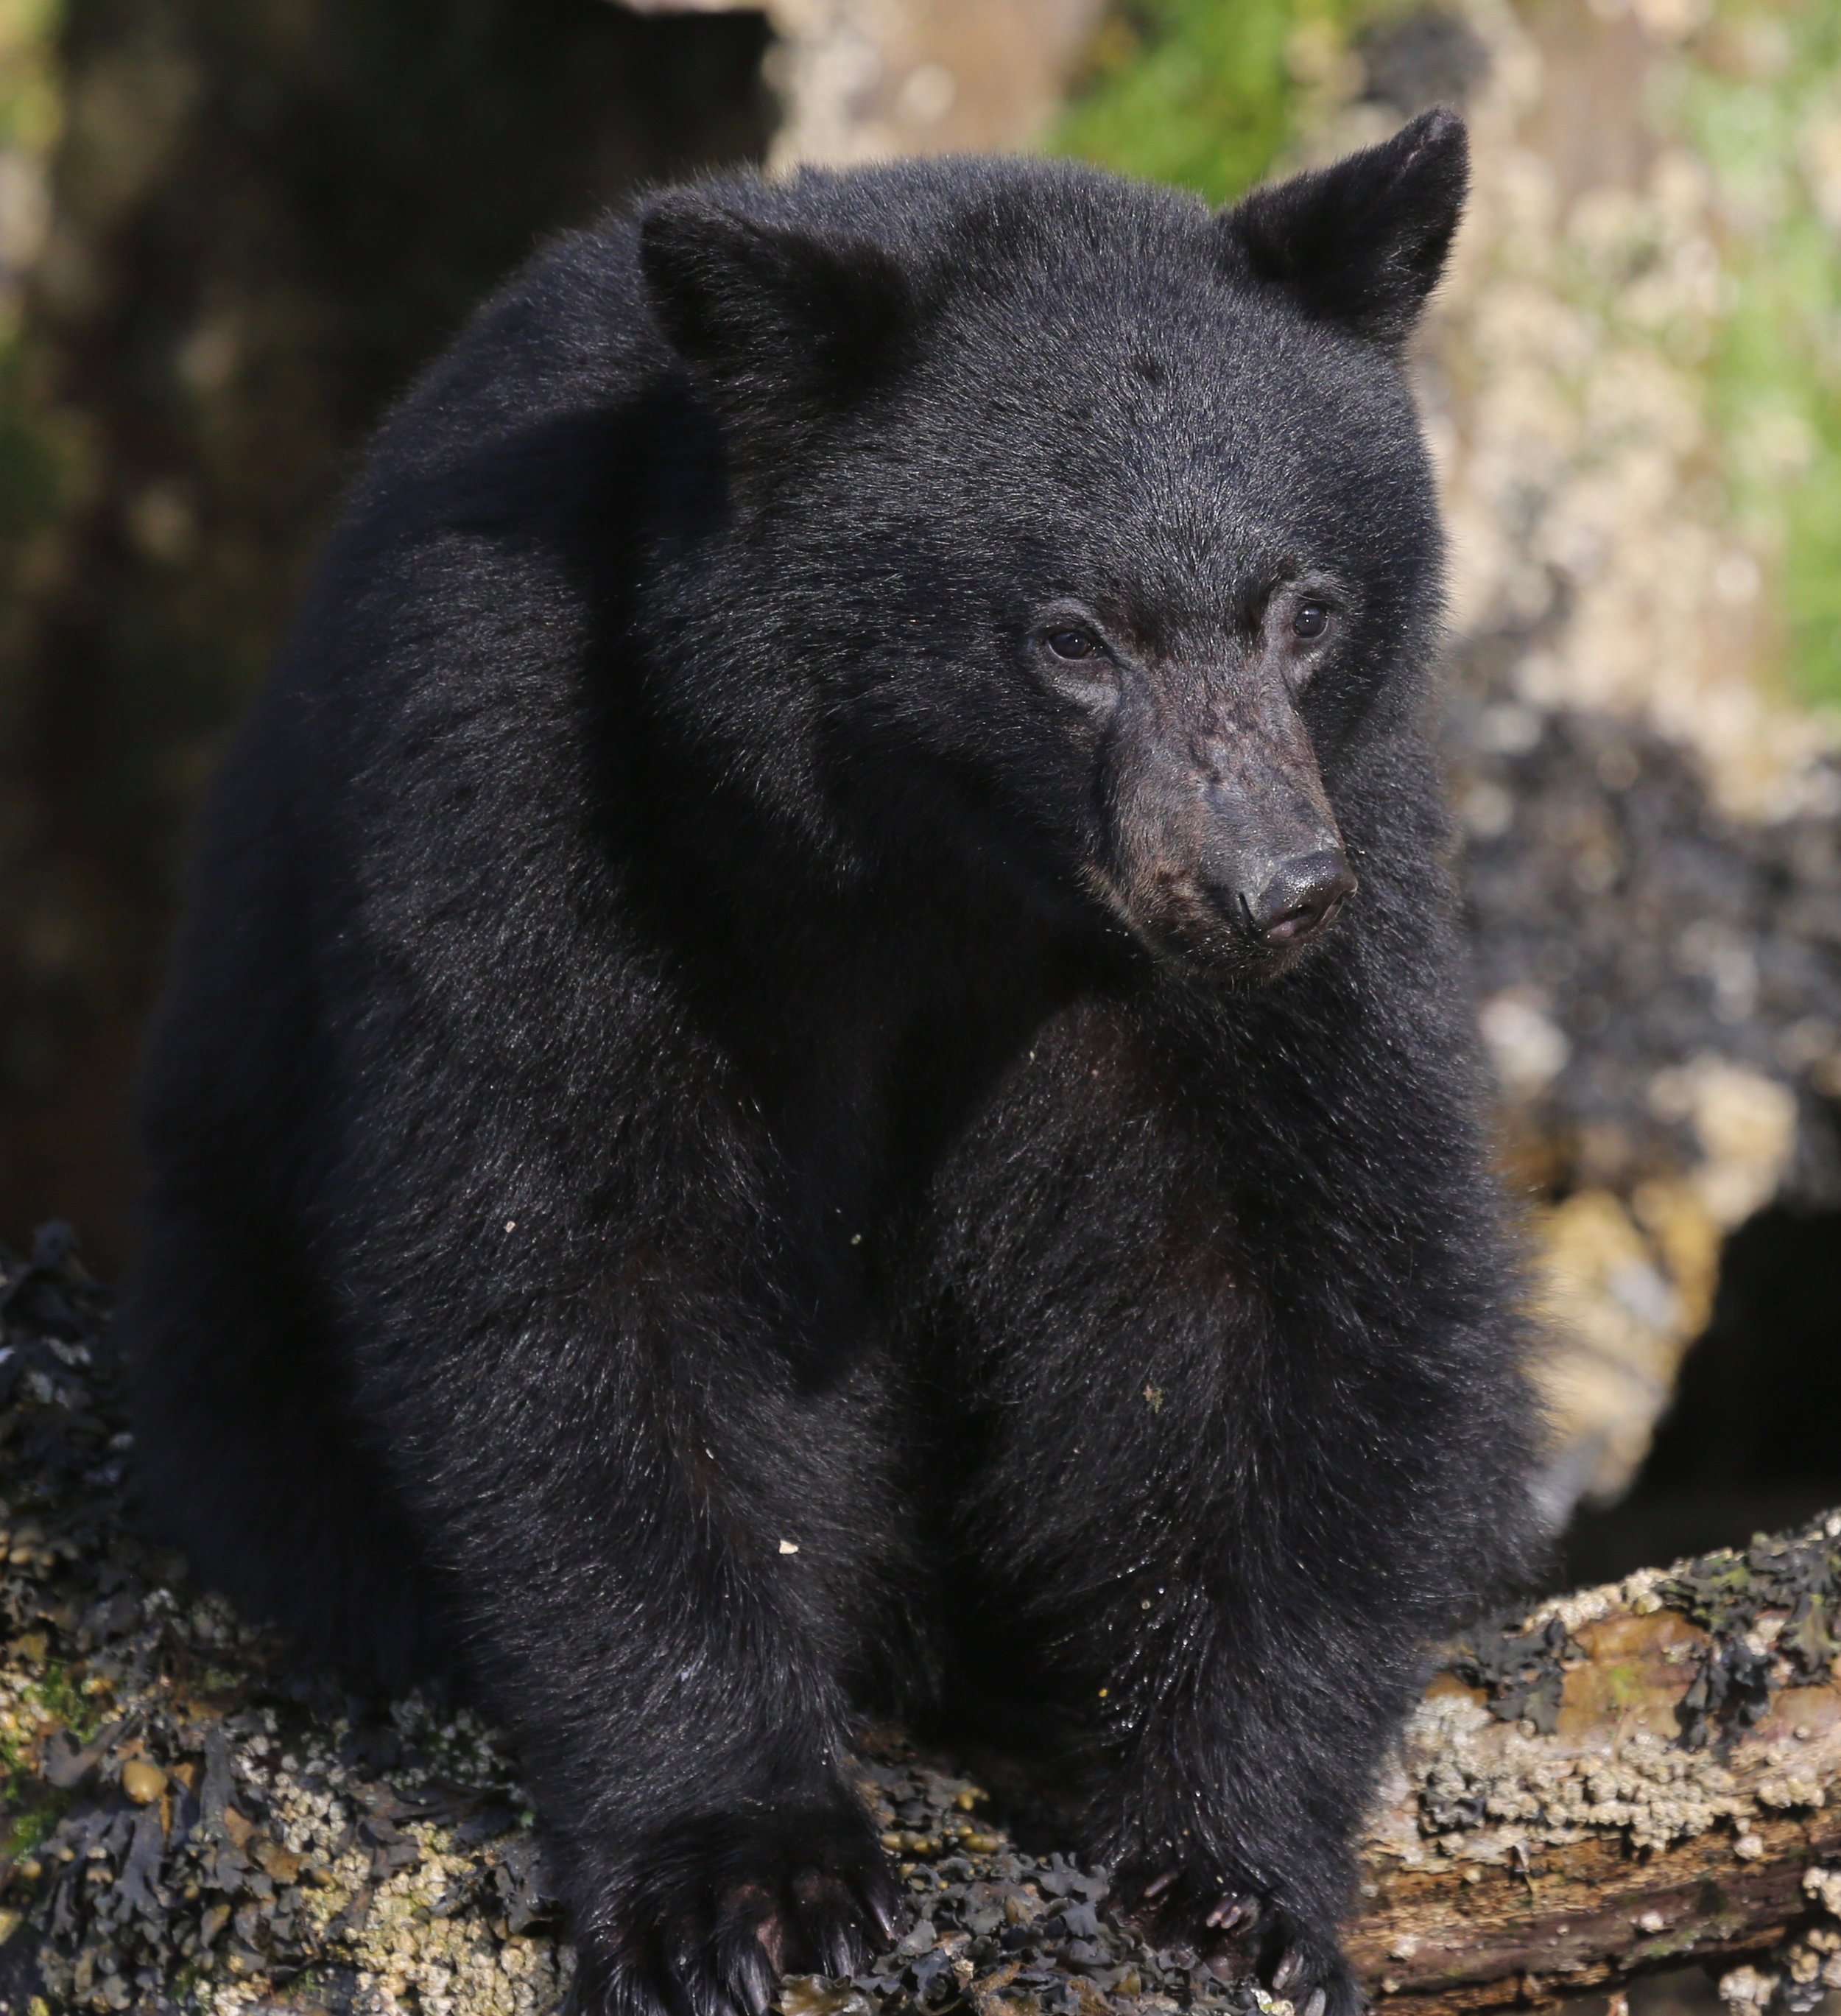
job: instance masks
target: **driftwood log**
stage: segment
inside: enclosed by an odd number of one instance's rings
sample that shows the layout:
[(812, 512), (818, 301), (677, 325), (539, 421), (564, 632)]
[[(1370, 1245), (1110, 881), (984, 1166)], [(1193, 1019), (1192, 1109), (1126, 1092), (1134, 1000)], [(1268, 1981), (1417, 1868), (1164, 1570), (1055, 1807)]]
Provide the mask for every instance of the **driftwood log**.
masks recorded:
[[(186, 1582), (182, 1564), (135, 1534), (101, 1296), (54, 1229), (29, 1265), (0, 1261), (0, 2011), (29, 2016), (91, 2010), (191, 2016), (550, 2016), (571, 1971), (514, 1760), (475, 1720), (426, 1702), (364, 1703), (300, 1671), (288, 1650)], [(1485, 1622), (1448, 1649), (1416, 1713), (1372, 1824), (1350, 1948), (1383, 2011), (1415, 2016), (1554, 2000), (1689, 1960), (1713, 1964), (1734, 2003), (1807, 2011), (1841, 1976), (1841, 1514), (1803, 1533), (1548, 1603), (1529, 1616)], [(907, 1886), (913, 1921), (894, 1950), (854, 1982), (788, 1983), (785, 2016), (1171, 2016), (1178, 2011), (1283, 2011), (1183, 1947), (1159, 1949), (1109, 1910), (1106, 1877), (1059, 1853), (1055, 1801), (1009, 1766), (972, 1773), (886, 1730), (865, 1737), (858, 1774)]]
[(1475, 1633), (1433, 1680), (1411, 1726), (1399, 1769), (1367, 1843), (1361, 1910), (1348, 1936), (1363, 1976), (1386, 2007), (1404, 2012), (1480, 2009), (1615, 1986), (1640, 1973), (1693, 1959), (1725, 1970), (1729, 1999), (1808, 2008), (1841, 1981), (1841, 1690), (1835, 1629), (1841, 1517), (1832, 1516), (1808, 1532), (1554, 1601), (1512, 1629)]

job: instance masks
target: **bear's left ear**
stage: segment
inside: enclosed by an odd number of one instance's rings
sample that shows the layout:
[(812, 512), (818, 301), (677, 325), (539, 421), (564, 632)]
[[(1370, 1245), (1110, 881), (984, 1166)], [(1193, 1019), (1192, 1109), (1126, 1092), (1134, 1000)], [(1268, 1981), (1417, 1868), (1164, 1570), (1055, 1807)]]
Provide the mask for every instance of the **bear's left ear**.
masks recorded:
[(1386, 142), (1284, 182), (1255, 191), (1217, 219), (1231, 263), (1256, 279), (1282, 287), (1308, 314), (1390, 346), (1398, 346), (1410, 333), (1441, 272), (1462, 210), (1468, 184), (1469, 151), (1465, 123), (1456, 112), (1440, 106), (1422, 113)]
[(868, 387), (892, 369), (903, 342), (920, 319), (908, 277), (886, 252), (863, 239), (760, 224), (692, 191), (656, 198), (641, 219), (640, 262), (652, 306), (666, 337), (723, 418), (732, 435), (776, 453), (789, 432)]

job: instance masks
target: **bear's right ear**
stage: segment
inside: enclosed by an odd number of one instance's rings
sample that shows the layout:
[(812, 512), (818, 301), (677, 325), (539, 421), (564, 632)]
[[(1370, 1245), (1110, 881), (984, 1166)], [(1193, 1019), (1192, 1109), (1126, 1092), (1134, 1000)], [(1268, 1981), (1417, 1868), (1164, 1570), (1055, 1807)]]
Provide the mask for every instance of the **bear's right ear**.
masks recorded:
[(756, 223), (709, 198), (685, 191), (656, 199), (641, 219), (640, 263), (653, 309), (665, 335), (732, 432), (768, 449), (764, 436), (782, 437), (868, 389), (890, 372), (920, 316), (909, 279), (887, 254), (866, 241)]
[(1462, 117), (1448, 108), (1436, 107), (1415, 119), (1384, 142), (1282, 183), (1256, 190), (1219, 217), (1215, 225), (1232, 267), (1285, 290), (1307, 313), (1394, 348), (1408, 335), (1440, 273), (1464, 207), (1469, 173), (1468, 139)]

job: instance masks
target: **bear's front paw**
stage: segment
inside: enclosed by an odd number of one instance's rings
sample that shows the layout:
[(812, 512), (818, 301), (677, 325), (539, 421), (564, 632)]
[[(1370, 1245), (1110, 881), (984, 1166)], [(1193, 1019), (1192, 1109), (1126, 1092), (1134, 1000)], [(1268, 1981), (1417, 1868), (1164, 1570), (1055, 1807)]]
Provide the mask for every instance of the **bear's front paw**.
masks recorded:
[(1224, 1978), (1255, 1975), (1275, 1994), (1290, 2002), (1297, 2016), (1361, 2016), (1368, 2007), (1332, 1931), (1316, 1928), (1273, 1899), (1250, 1888), (1233, 1887), (1210, 1872), (1181, 1869), (1120, 1870), (1114, 1885), (1122, 1909), (1160, 1940), (1192, 1944)]
[(630, 1858), (628, 1877), (613, 1885), (595, 1912), (581, 1914), (575, 1931), (579, 1964), (572, 2007), (579, 2016), (764, 2016), (784, 1973), (848, 1976), (865, 1968), (872, 1950), (894, 1936), (901, 1894), (865, 1815), (822, 1804), (798, 1804), (681, 1821), (657, 1831)]
[(1333, 1934), (1316, 1933), (1281, 1910), (1270, 1911), (1267, 1953), (1277, 1952), (1264, 1973), (1273, 1993), (1289, 2000), (1299, 2016), (1362, 2016), (1369, 2007)]

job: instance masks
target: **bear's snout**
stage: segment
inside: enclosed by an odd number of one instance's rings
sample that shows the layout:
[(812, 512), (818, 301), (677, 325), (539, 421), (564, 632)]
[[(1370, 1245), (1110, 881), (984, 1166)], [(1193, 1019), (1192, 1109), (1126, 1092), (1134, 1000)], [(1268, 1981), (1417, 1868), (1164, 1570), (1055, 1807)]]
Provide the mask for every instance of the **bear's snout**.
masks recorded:
[(1114, 904), (1142, 941), (1163, 956), (1227, 968), (1256, 979), (1273, 977), (1327, 930), (1357, 887), (1307, 732), (1288, 701), (1238, 709), (1236, 718), (1193, 740), (1162, 723), (1115, 743), (1109, 882)]
[(1254, 967), (1264, 977), (1275, 974), (1330, 926), (1358, 884), (1332, 829), (1304, 836), (1290, 848), (1248, 846), (1244, 824), (1239, 824), (1207, 849), (1192, 877), (1185, 878), (1211, 915), (1204, 930), (1181, 949), (1187, 953)]
[(1246, 929), (1261, 942), (1276, 947), (1298, 946), (1328, 925), (1357, 887), (1355, 877), (1339, 850), (1324, 849), (1285, 863), (1254, 899), (1240, 897)]

